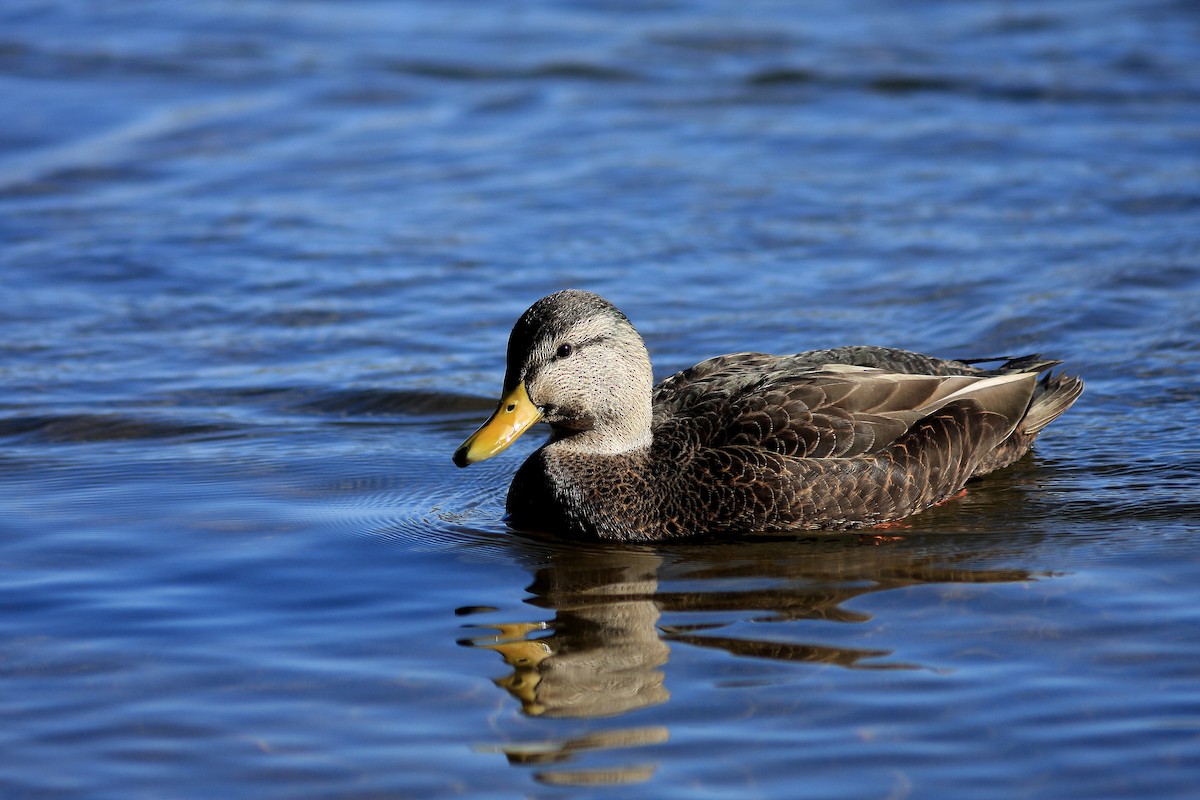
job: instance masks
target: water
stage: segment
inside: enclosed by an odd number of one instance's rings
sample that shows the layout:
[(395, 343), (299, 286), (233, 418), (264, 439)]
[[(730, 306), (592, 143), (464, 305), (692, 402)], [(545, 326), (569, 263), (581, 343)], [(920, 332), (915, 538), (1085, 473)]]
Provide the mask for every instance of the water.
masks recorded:
[[(1197, 549), (1200, 297), (1200, 15), (1192, 2), (711, 3), (232, 2), (60, 4), (15, 0), (0, 10), (0, 271), (0, 474), (0, 794), (6, 797), (697, 797), (932, 798), (1189, 797), (1200, 778), (1200, 557)], [(567, 547), (510, 533), (500, 520), (507, 481), (536, 436), (502, 457), (459, 472), (449, 456), (493, 405), (510, 323), (536, 297), (572, 284), (610, 296), (644, 333), (660, 375), (718, 353), (876, 342), (950, 356), (1052, 354), (1088, 381), (1088, 390), (1025, 460), (884, 539), (850, 535), (651, 548)]]

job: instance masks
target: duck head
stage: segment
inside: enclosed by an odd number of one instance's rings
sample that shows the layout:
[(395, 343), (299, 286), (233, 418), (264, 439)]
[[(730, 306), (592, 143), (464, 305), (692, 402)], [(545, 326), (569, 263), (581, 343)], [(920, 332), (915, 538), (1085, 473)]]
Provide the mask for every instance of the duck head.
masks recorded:
[(533, 424), (542, 419), (552, 426), (551, 446), (604, 455), (625, 452), (649, 445), (653, 378), (648, 354), (642, 339), (624, 314), (598, 295), (580, 290), (565, 290), (540, 299), (521, 316), (510, 335), (502, 397), (493, 416), (458, 448), (453, 459), (460, 468), (493, 456), (504, 450)]

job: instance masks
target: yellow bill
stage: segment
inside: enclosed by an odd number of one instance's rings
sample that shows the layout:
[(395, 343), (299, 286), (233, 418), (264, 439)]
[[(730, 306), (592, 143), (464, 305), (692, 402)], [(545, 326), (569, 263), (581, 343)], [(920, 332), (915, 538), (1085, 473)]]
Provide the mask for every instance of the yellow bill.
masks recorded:
[(529, 398), (523, 382), (519, 382), (514, 388), (502, 398), (497, 409), (487, 421), (458, 448), (454, 455), (454, 463), (461, 468), (486, 459), (503, 451), (525, 431), (540, 419), (542, 414)]

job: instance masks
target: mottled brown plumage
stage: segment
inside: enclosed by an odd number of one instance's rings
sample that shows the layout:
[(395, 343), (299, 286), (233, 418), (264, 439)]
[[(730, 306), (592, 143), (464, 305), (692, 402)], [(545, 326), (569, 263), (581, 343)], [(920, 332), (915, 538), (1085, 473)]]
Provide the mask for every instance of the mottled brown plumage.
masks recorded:
[(580, 537), (641, 541), (710, 534), (729, 535), (749, 531), (863, 527), (901, 519), (955, 495), (970, 478), (1007, 466), (1027, 452), (1039, 431), (1070, 407), (1084, 387), (1079, 378), (1048, 373), (1059, 362), (1032, 356), (1010, 359), (992, 370), (889, 348), (847, 347), (783, 356), (747, 352), (710, 359), (652, 386), (650, 362), (640, 336), (622, 313), (598, 295), (569, 289), (539, 300), (519, 319), (510, 338), (504, 398), (495, 415), (454, 454), (460, 467), (496, 454), (539, 418), (551, 423), (551, 439), (520, 467), (509, 490), (507, 507), (511, 525)]

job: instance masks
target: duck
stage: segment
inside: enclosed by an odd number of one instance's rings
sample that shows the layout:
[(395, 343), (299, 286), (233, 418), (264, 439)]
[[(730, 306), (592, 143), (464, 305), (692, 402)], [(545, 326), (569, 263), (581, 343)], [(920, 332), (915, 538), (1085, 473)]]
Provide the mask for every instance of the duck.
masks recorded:
[(512, 528), (574, 539), (644, 542), (771, 532), (856, 529), (888, 526), (961, 494), (967, 481), (1010, 465), (1027, 453), (1039, 433), (1073, 404), (1085, 386), (1080, 378), (1052, 370), (1062, 362), (1039, 355), (953, 361), (884, 346), (854, 345), (782, 355), (747, 351), (714, 357), (669, 376), (656, 385), (647, 346), (627, 316), (601, 295), (569, 288), (539, 299), (521, 315), (510, 333), (501, 399), (491, 417), (454, 452), (453, 463), (462, 468), (498, 455), (538, 421), (549, 423), (550, 436), (516, 471), (507, 494), (505, 520)]

